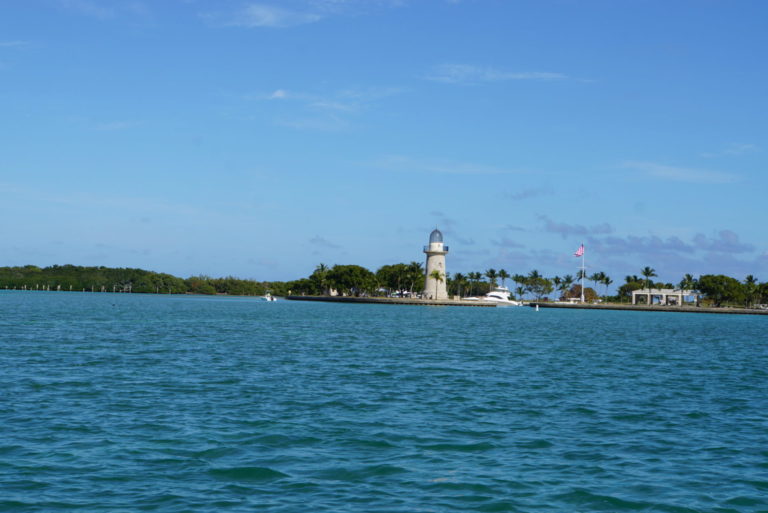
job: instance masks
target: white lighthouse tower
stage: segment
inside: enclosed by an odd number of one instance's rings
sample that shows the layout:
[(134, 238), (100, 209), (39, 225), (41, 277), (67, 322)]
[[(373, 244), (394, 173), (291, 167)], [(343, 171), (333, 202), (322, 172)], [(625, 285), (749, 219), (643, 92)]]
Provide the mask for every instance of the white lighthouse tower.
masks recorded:
[[(448, 299), (446, 284), (446, 273), (445, 256), (448, 252), (449, 248), (443, 244), (443, 234), (436, 228), (430, 235), (429, 244), (423, 248), (427, 256), (425, 282), (424, 297), (428, 299), (441, 300)], [(434, 270), (440, 273), (441, 279), (434, 278)]]

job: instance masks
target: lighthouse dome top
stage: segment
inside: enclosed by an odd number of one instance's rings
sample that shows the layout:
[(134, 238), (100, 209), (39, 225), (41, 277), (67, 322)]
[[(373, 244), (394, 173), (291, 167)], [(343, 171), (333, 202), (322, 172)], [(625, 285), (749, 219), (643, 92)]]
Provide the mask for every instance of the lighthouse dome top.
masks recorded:
[(432, 243), (442, 243), (443, 241), (443, 236), (441, 232), (437, 229), (436, 229), (431, 232), (429, 242)]

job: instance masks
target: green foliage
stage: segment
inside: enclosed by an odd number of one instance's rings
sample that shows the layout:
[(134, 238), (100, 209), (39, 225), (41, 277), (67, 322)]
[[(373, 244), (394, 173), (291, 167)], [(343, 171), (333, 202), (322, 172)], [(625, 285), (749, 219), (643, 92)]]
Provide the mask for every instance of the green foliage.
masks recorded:
[[(563, 297), (564, 299), (575, 298), (581, 298), (581, 284), (575, 284), (567, 291), (565, 293)], [(597, 300), (598, 296), (596, 292), (593, 288), (589, 287), (584, 287), (584, 297), (586, 302), (592, 302)]]
[(644, 288), (648, 289), (652, 288), (653, 284), (650, 278), (657, 277), (656, 271), (652, 268), (647, 266), (641, 270), (641, 273), (645, 279), (645, 286)]
[(623, 284), (618, 288), (618, 294), (619, 298), (624, 299), (631, 299), (633, 291), (639, 290), (644, 288), (644, 281), (630, 281)]
[(244, 280), (231, 277), (215, 279), (204, 276), (191, 277), (186, 280), (169, 274), (130, 268), (89, 267), (69, 265), (56, 265), (43, 268), (29, 265), (22, 267), (0, 267), (0, 287), (71, 291), (90, 291), (175, 294), (191, 293), (206, 294), (261, 295), (267, 290), (265, 284), (250, 280)]
[(440, 271), (436, 269), (429, 273), (428, 278), (435, 281), (435, 289), (436, 291), (439, 284), (439, 283), (444, 281), (445, 279), (445, 274)]
[[(89, 267), (69, 265), (0, 267), (0, 288), (37, 290), (88, 291), (178, 294), (189, 293), (198, 294), (263, 295), (267, 292), (277, 296), (292, 294), (317, 295), (330, 293), (330, 288), (347, 295), (376, 295), (382, 287), (388, 292), (423, 291), (425, 280), (423, 264), (418, 262), (383, 265), (375, 274), (363, 267), (355, 265), (336, 265), (330, 268), (321, 263), (309, 277), (287, 282), (262, 282), (231, 277), (217, 278), (194, 276), (186, 280), (172, 275), (132, 268)], [(628, 300), (634, 290), (653, 288), (677, 288), (700, 291), (708, 302), (716, 306), (730, 305), (751, 307), (758, 304), (768, 304), (768, 283), (760, 283), (756, 277), (749, 275), (742, 281), (723, 275), (703, 275), (697, 280), (687, 273), (676, 286), (661, 282), (654, 283), (650, 278), (657, 275), (654, 269), (647, 267), (641, 271), (642, 276), (632, 275), (626, 277), (613, 300)], [(457, 273), (452, 277), (441, 273), (439, 277), (433, 274), (428, 278), (438, 281), (445, 280), (450, 293), (464, 296), (486, 294), (497, 278), (511, 278), (517, 285), (513, 292), (521, 300), (527, 293), (538, 299), (557, 291), (563, 299), (580, 297), (581, 288), (572, 275), (547, 279), (534, 269), (527, 275), (516, 274), (511, 276), (505, 271), (489, 269), (486, 273), (477, 272)], [(596, 285), (601, 284), (607, 288), (613, 280), (600, 271), (589, 277)], [(585, 299), (592, 302), (599, 297), (593, 288), (585, 288)]]
[(554, 289), (552, 281), (546, 278), (538, 276), (540, 277), (529, 277), (526, 282), (526, 287), (536, 298), (538, 300), (552, 292)]
[(712, 302), (715, 306), (721, 306), (725, 303), (742, 303), (744, 299), (744, 291), (740, 282), (734, 278), (723, 275), (701, 275), (698, 280), (698, 285), (699, 291), (705, 295), (708, 300)]
[(411, 276), (412, 269), (408, 264), (402, 263), (385, 265), (376, 271), (376, 277), (380, 286), (385, 288), (390, 293), (400, 293), (408, 289), (412, 281)]
[(375, 291), (377, 287), (377, 282), (376, 277), (372, 272), (365, 268), (357, 265), (335, 265), (328, 273), (328, 281), (331, 287), (335, 289), (342, 294), (355, 296), (366, 295), (372, 295)]
[(742, 287), (742, 291), (744, 302), (745, 307), (750, 307), (756, 303), (760, 296), (759, 291), (759, 287), (758, 280), (752, 275), (748, 275), (745, 279)]

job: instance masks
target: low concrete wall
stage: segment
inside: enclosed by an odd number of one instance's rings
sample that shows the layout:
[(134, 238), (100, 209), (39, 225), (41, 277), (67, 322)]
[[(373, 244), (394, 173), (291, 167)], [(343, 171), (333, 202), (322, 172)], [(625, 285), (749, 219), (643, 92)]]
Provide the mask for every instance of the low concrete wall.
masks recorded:
[(430, 306), (458, 306), (481, 307), (496, 307), (496, 303), (484, 301), (473, 301), (453, 300), (449, 299), (443, 300), (436, 300), (401, 298), (363, 297), (338, 296), (286, 296), (286, 300), (305, 301), (317, 301), (328, 302), (351, 303), (364, 303), (387, 304), (409, 305)]
[(538, 305), (541, 308), (587, 309), (606, 310), (642, 311), (653, 312), (692, 313), (738, 314), (747, 315), (768, 315), (768, 310), (764, 310), (740, 308), (720, 308), (706, 307), (684, 306), (666, 306), (658, 305), (654, 306), (642, 305), (600, 304), (583, 304), (577, 303), (573, 304), (540, 302), (533, 302), (528, 305), (534, 307)]

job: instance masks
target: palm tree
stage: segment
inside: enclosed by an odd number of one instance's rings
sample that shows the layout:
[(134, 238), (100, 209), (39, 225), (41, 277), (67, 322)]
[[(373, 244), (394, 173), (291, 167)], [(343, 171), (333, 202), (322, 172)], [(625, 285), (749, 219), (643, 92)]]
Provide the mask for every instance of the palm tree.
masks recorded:
[(560, 285), (562, 282), (562, 278), (561, 278), (558, 276), (554, 276), (551, 280), (554, 286), (554, 290), (559, 291), (560, 289)]
[(496, 270), (492, 268), (486, 270), (485, 275), (489, 280), (490, 284), (490, 288), (495, 288), (496, 284), (496, 281), (495, 281), (498, 276), (498, 274)]
[(678, 286), (681, 292), (681, 306), (683, 306), (684, 300), (684, 290), (693, 290), (697, 287), (695, 278), (690, 274), (685, 274), (679, 283)]
[(681, 281), (679, 285), (682, 289), (695, 290), (697, 285), (696, 284), (696, 279), (690, 274), (685, 274)]
[(435, 280), (435, 297), (429, 299), (436, 299), (437, 294), (438, 284), (444, 280), (444, 274), (440, 271), (436, 269), (429, 274), (429, 278), (431, 278)]
[(747, 275), (744, 281), (745, 307), (751, 306), (754, 302), (755, 296), (758, 289), (758, 280), (752, 275)]
[(501, 279), (502, 283), (502, 287), (506, 286), (505, 285), (505, 281), (506, 279), (511, 277), (509, 273), (504, 269), (500, 269), (498, 272), (498, 277)]
[(330, 292), (328, 289), (327, 284), (327, 278), (329, 269), (325, 264), (321, 263), (315, 268), (315, 274), (317, 275), (319, 284), (323, 294), (328, 296)]
[(422, 262), (412, 261), (408, 266), (408, 279), (410, 283), (410, 297), (413, 297), (413, 290), (416, 284), (420, 279), (423, 275), (424, 271)]
[(527, 280), (526, 276), (519, 274), (515, 274), (510, 277), (514, 283), (518, 285), (515, 291), (518, 295), (521, 300), (525, 290), (524, 286)]
[(651, 283), (650, 278), (658, 276), (653, 268), (647, 266), (641, 270), (641, 274), (645, 277), (645, 284), (648, 291), (648, 305), (652, 305), (651, 291), (650, 287)]
[(466, 277), (461, 273), (455, 273), (453, 279), (453, 283), (456, 285), (457, 289), (457, 293), (459, 297), (461, 297), (462, 287), (465, 283), (466, 281)]
[(474, 295), (475, 291), (475, 282), (480, 279), (480, 273), (472, 271), (467, 273), (467, 279), (469, 279), (469, 296)]
[(604, 301), (607, 300), (607, 292), (608, 288), (613, 282), (613, 280), (608, 276), (603, 273), (603, 276), (601, 282), (605, 287)]
[(560, 289), (562, 291), (562, 295), (565, 295), (566, 292), (569, 291), (574, 282), (574, 278), (572, 275), (568, 274), (563, 277), (561, 282)]
[(598, 282), (602, 282), (602, 278), (606, 275), (602, 272), (596, 272), (589, 276), (588, 279), (593, 282), (594, 288), (597, 289), (597, 284)]

